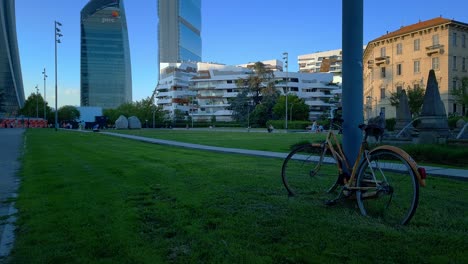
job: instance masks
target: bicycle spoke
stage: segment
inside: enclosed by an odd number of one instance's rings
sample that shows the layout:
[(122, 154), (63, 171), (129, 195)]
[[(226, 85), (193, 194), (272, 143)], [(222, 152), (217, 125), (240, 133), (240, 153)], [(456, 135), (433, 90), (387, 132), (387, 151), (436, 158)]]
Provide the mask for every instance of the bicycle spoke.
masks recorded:
[(384, 222), (392, 224), (405, 224), (409, 222), (417, 207), (419, 187), (414, 173), (406, 160), (397, 153), (391, 150), (381, 150), (370, 154), (368, 161), (364, 162), (358, 170), (357, 187), (364, 187), (369, 185), (369, 175), (373, 175), (372, 180), (376, 186), (374, 190), (377, 195), (369, 195), (372, 190), (361, 190), (357, 192), (357, 199), (360, 210), (362, 214), (381, 219)]

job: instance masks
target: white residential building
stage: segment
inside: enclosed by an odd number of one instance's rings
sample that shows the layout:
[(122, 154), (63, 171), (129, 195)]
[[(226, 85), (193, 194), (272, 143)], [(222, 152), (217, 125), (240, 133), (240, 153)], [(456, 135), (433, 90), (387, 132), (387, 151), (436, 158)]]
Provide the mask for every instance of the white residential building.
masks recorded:
[[(213, 115), (217, 121), (232, 121), (232, 111), (228, 109), (230, 105), (228, 100), (237, 96), (242, 88), (236, 87), (236, 80), (247, 78), (253, 71), (249, 68), (214, 64), (198, 63), (198, 75), (191, 80), (190, 89), (196, 92), (196, 105), (191, 114), (196, 121), (209, 121)], [(329, 73), (301, 73), (274, 71), (274, 78), (277, 83), (276, 87), (280, 93), (284, 95), (285, 91), (296, 95), (301, 98), (305, 99), (306, 104), (310, 106), (310, 118), (313, 119), (318, 117), (330, 108), (333, 104), (328, 102), (340, 91), (338, 86), (332, 84), (333, 78), (333, 74)], [(247, 67), (247, 64), (242, 65)]]
[(182, 63), (160, 63), (160, 79), (156, 88), (156, 104), (163, 107), (163, 110), (167, 113), (168, 117), (172, 118), (176, 109), (177, 109), (185, 113), (190, 113), (191, 102), (196, 93), (188, 89), (190, 80), (197, 74), (197, 64), (194, 62), (184, 62)]
[(333, 73), (334, 78), (333, 81), (335, 83), (341, 83), (342, 69), (342, 49), (335, 49), (337, 50), (332, 50), (302, 55), (298, 56), (299, 71), (302, 72), (315, 73), (324, 72)]

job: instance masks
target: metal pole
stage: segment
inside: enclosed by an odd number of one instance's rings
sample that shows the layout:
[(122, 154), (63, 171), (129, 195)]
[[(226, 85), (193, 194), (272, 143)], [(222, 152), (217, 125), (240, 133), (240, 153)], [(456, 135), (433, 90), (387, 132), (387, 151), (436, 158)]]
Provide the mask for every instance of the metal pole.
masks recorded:
[(57, 96), (58, 92), (56, 91), (58, 90), (57, 85), (57, 31), (56, 33), (57, 27), (57, 22), (56, 20), (54, 26), (55, 44), (55, 127), (55, 131), (57, 131), (58, 127), (58, 119)]
[(37, 98), (36, 103), (36, 118), (40, 117), (38, 115), (38, 113), (39, 109), (38, 111), (39, 95), (39, 89), (37, 84), (36, 87), (36, 100)]
[(346, 0), (342, 0), (342, 20), (343, 64), (342, 78), (343, 82), (342, 91), (343, 89), (343, 116), (344, 120), (343, 127), (343, 146), (346, 157), (348, 158), (349, 164), (353, 164), (357, 158), (360, 146), (362, 136), (362, 132), (358, 127), (363, 121), (362, 111), (363, 101), (363, 7), (363, 0), (358, 0), (352, 1)]
[(283, 58), (285, 62), (286, 76), (285, 97), (285, 127), (286, 131), (288, 128), (288, 53), (286, 52), (283, 53)]
[(58, 94), (57, 75), (57, 44), (61, 42), (60, 41), (59, 37), (63, 36), (60, 32), (59, 26), (63, 26), (62, 25), (60, 22), (56, 21), (54, 21), (54, 25), (55, 45), (55, 129), (57, 132), (58, 128)]
[(44, 119), (47, 120), (46, 107), (46, 79), (48, 76), (46, 74), (46, 69), (45, 67), (43, 72), (44, 78)]
[(292, 118), (293, 114), (292, 110), (293, 108), (293, 103), (291, 104), (290, 115), (290, 122), (292, 122)]

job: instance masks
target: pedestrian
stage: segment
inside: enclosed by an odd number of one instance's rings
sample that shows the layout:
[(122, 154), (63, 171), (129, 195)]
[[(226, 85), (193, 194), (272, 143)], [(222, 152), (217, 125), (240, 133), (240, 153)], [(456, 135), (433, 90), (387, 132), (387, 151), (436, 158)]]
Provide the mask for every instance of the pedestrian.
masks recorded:
[(313, 120), (312, 127), (311, 128), (311, 132), (316, 132), (317, 130), (317, 124), (316, 120)]

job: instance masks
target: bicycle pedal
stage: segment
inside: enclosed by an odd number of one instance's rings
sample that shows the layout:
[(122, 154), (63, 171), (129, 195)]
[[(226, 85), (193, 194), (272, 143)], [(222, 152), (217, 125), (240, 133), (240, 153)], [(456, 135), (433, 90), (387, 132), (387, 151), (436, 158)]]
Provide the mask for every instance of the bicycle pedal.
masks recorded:
[(332, 206), (337, 204), (337, 201), (335, 200), (328, 200), (323, 203), (327, 206)]

